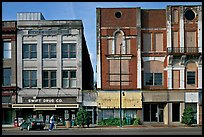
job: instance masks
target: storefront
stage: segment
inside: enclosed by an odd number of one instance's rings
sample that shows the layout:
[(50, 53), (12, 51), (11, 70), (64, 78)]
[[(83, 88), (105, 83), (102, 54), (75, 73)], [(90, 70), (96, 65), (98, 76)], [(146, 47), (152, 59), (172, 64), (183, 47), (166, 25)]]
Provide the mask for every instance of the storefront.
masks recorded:
[(98, 97), (97, 101), (98, 107), (98, 121), (103, 120), (101, 119), (115, 118), (119, 118), (120, 116), (120, 101), (121, 101), (122, 115), (122, 118), (130, 117), (132, 119), (138, 117), (141, 119), (142, 119), (142, 99), (141, 92), (139, 91), (124, 91), (123, 89), (122, 93), (122, 97), (121, 100), (120, 99), (120, 92), (118, 91), (98, 91)]
[(144, 91), (142, 92), (143, 96), (143, 118), (144, 122), (149, 123), (166, 124), (164, 125), (173, 124), (177, 124), (181, 122), (181, 120), (185, 105), (184, 100), (184, 98), (185, 92), (180, 90), (166, 90), (162, 91)]
[(16, 87), (8, 86), (10, 87), (2, 87), (2, 125), (13, 125), (13, 122), (16, 116), (16, 112), (15, 109), (12, 108), (12, 104), (15, 103), (16, 96), (15, 91), (16, 91)]
[(14, 104), (13, 103), (12, 108), (16, 108), (18, 112), (18, 117), (21, 117), (25, 119), (29, 117), (36, 118), (41, 118), (45, 123), (49, 123), (49, 120), (52, 114), (53, 115), (54, 113), (56, 122), (58, 124), (64, 125), (65, 121), (70, 120), (75, 120), (76, 114), (80, 105), (80, 104), (77, 103), (76, 98), (77, 97), (43, 97), (34, 98), (28, 97), (23, 97), (22, 99), (23, 103), (18, 104)]

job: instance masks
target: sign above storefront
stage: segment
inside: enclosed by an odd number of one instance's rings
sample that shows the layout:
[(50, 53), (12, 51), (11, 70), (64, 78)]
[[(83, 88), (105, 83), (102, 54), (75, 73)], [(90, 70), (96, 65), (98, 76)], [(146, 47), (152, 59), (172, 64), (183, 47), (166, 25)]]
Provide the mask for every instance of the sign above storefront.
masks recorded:
[(76, 98), (77, 97), (62, 98), (58, 98), (42, 97), (35, 98), (31, 97), (23, 97), (23, 103), (34, 104), (44, 104), (42, 103), (49, 104), (58, 104), (73, 103), (77, 103)]

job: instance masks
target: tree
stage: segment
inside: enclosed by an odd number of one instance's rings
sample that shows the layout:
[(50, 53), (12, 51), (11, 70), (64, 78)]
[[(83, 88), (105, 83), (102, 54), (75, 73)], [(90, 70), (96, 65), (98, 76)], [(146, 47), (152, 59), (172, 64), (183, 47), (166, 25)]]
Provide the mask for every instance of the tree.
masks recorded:
[(90, 121), (90, 117), (87, 111), (82, 107), (80, 108), (79, 109), (79, 110), (76, 115), (77, 116), (76, 119), (76, 124), (80, 126), (84, 127), (84, 125), (87, 125), (89, 128)]
[(185, 107), (182, 118), (182, 122), (183, 124), (187, 124), (189, 126), (197, 122), (196, 121), (194, 118), (194, 114), (195, 112), (192, 107), (187, 107), (186, 109)]

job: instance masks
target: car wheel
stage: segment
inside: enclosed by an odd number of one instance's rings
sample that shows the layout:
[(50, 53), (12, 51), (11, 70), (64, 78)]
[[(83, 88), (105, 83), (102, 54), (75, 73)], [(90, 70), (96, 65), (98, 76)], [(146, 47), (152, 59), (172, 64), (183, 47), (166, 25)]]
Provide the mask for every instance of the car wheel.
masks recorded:
[(30, 126), (29, 127), (28, 125), (27, 130), (30, 131)]

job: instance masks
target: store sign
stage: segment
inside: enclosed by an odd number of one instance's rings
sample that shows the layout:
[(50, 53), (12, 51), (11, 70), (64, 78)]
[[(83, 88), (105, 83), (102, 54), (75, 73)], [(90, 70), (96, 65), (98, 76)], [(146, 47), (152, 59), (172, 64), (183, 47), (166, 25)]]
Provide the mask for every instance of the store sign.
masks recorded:
[(23, 97), (23, 103), (36, 104), (34, 103), (39, 104), (43, 103), (42, 104), (44, 103), (45, 104), (57, 104), (72, 103), (76, 103), (76, 97), (68, 98), (35, 98), (27, 97)]
[(188, 92), (186, 92), (185, 95), (185, 102), (192, 103), (196, 103), (200, 100), (199, 99), (198, 93)]

